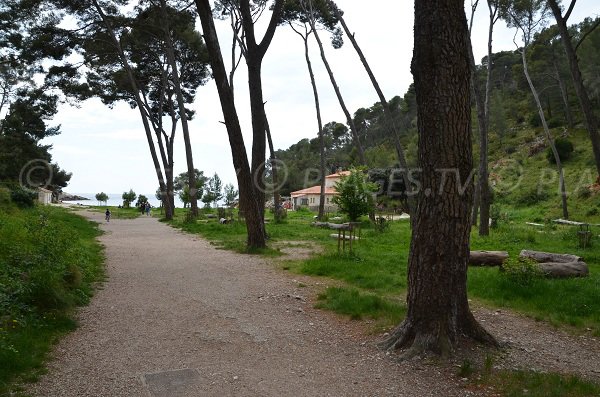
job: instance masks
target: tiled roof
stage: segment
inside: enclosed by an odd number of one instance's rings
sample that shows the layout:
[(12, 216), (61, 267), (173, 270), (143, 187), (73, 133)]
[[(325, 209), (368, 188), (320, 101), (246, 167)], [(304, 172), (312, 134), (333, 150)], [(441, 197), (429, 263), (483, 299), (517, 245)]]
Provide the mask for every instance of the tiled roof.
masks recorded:
[(351, 171), (342, 171), (329, 175), (327, 175), (326, 178), (338, 178), (342, 176), (347, 176), (351, 174)]
[[(291, 192), (291, 196), (293, 197), (297, 197), (309, 194), (320, 194), (320, 186), (314, 186), (308, 188), (293, 192)], [(333, 188), (326, 188), (325, 190), (325, 194), (329, 195), (333, 195), (337, 194), (337, 191)]]

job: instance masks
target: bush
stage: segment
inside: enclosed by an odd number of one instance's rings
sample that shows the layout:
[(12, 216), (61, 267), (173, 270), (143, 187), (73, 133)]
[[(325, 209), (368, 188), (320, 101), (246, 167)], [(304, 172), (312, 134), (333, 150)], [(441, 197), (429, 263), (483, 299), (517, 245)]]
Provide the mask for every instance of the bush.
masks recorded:
[(544, 191), (539, 191), (535, 188), (529, 190), (520, 192), (516, 199), (516, 203), (519, 205), (528, 206), (534, 205), (542, 201), (545, 201), (549, 197), (548, 193)]
[(30, 208), (34, 206), (35, 199), (37, 198), (37, 194), (33, 191), (20, 187), (18, 187), (11, 191), (10, 197), (12, 202), (16, 204), (22, 208)]
[(528, 285), (532, 284), (534, 280), (543, 276), (543, 272), (535, 260), (528, 258), (516, 257), (518, 258), (508, 258), (503, 264), (501, 270), (505, 277), (514, 282), (520, 285)]
[[(565, 161), (571, 158), (574, 149), (573, 145), (568, 139), (564, 138), (557, 138), (554, 142), (561, 161)], [(547, 160), (552, 164), (556, 163), (551, 147), (548, 147), (546, 154)]]
[(592, 193), (591, 189), (589, 187), (585, 186), (580, 186), (576, 191), (576, 196), (581, 199), (585, 199), (591, 197)]
[(5, 188), (0, 188), (0, 206), (8, 206), (11, 202), (11, 193), (9, 189)]
[(346, 214), (350, 221), (354, 222), (358, 220), (360, 216), (365, 215), (374, 210), (375, 204), (374, 205), (373, 193), (378, 190), (377, 184), (368, 182), (367, 177), (360, 169), (352, 169), (350, 175), (344, 176), (336, 183), (335, 188), (338, 193), (333, 199), (333, 203), (338, 205), (340, 212)]

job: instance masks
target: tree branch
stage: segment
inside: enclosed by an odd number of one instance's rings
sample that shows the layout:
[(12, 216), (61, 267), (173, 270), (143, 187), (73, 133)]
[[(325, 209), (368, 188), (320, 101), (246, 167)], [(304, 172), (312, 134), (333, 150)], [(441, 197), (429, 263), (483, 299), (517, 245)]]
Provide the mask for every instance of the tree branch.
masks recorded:
[(600, 17), (598, 18), (597, 18), (594, 24), (581, 38), (577, 43), (574, 50), (576, 52), (584, 40), (599, 26), (600, 26)]
[(565, 22), (566, 23), (570, 16), (572, 12), (576, 2), (576, 0), (572, 0), (567, 11), (563, 17), (563, 18)]

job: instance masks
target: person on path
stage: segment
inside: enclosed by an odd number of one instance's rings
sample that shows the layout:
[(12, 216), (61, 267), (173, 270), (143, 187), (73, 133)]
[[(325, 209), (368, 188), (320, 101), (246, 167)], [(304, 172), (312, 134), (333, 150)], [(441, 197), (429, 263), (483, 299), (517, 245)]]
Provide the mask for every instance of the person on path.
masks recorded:
[(147, 216), (149, 216), (151, 208), (151, 206), (148, 201), (145, 206), (145, 211)]
[(110, 221), (111, 213), (109, 209), (107, 207), (105, 214), (105, 218), (106, 222), (109, 222)]

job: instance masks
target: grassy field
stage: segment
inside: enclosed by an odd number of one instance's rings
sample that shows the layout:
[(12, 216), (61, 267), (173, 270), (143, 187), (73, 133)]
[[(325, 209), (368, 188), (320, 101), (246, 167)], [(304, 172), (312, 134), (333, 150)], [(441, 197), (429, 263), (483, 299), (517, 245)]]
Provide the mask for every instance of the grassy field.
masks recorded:
[(103, 250), (96, 240), (100, 232), (96, 225), (64, 209), (48, 206), (25, 209), (4, 206), (0, 208), (0, 396), (18, 392), (18, 383), (34, 380), (43, 370), (43, 362), (49, 349), (57, 338), (76, 327), (72, 314), (74, 307), (88, 303), (93, 291), (93, 283), (103, 278)]

